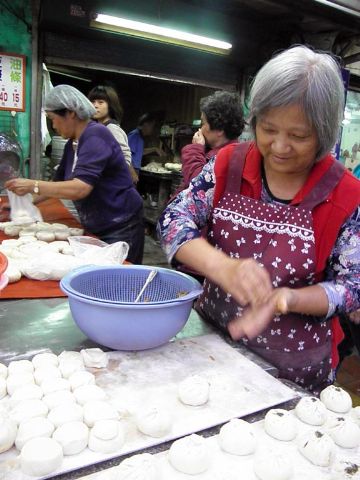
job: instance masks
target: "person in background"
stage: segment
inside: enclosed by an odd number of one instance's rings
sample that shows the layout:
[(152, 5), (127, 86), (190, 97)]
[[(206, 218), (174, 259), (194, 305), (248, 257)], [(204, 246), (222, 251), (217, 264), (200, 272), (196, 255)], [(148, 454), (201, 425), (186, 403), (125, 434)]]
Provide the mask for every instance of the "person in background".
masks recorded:
[[(344, 89), (339, 66), (329, 54), (316, 52), (304, 46), (296, 46), (279, 54), (267, 62), (256, 75), (250, 93), (250, 124), (255, 135), (255, 142), (227, 145), (219, 151), (215, 161), (210, 161), (193, 181), (164, 211), (158, 222), (158, 232), (169, 261), (175, 258), (205, 275), (204, 290), (195, 307), (205, 319), (226, 332), (278, 368), (280, 377), (288, 379), (315, 393), (333, 381), (338, 361), (337, 345), (343, 337), (337, 315), (356, 311), (360, 306), (360, 182), (329, 154), (337, 139), (344, 108)], [(201, 237), (200, 231), (205, 225), (209, 226), (207, 239)]]
[(86, 230), (109, 244), (125, 240), (129, 245), (129, 253), (127, 258), (130, 262), (140, 264), (142, 260), (144, 243), (143, 202), (132, 181), (125, 159), (118, 142), (106, 126), (91, 120), (96, 111), (90, 101), (77, 89), (68, 85), (60, 85), (53, 88), (46, 97), (44, 108), (48, 117), (52, 122), (54, 130), (64, 138), (68, 138), (55, 178), (53, 182), (20, 178), (9, 180), (6, 184), (6, 188), (18, 195), (33, 193), (40, 195), (36, 200), (40, 201), (46, 198), (56, 198), (73, 200), (82, 224)]
[(159, 147), (144, 147), (144, 139), (153, 135), (155, 129), (156, 121), (156, 117), (151, 113), (146, 113), (139, 118), (137, 128), (128, 133), (128, 140), (131, 151), (133, 165), (136, 172), (139, 173), (142, 163), (143, 156), (154, 153), (160, 156), (164, 154)]
[(244, 124), (243, 111), (239, 94), (222, 91), (216, 91), (215, 93), (200, 100), (200, 106), (202, 127), (193, 135), (192, 143), (183, 147), (181, 153), (182, 171), (183, 179), (181, 184), (175, 193), (175, 195), (189, 186), (190, 181), (199, 174), (210, 158), (215, 157), (220, 148), (228, 144), (237, 142), (239, 135), (243, 132)]
[(114, 88), (100, 85), (95, 87), (89, 92), (88, 97), (94, 106), (96, 111), (93, 117), (93, 119), (106, 126), (107, 126), (118, 142), (128, 165), (131, 176), (135, 185), (138, 181), (138, 176), (132, 165), (131, 156), (131, 151), (129, 147), (127, 136), (125, 132), (120, 126), (123, 114), (123, 110), (118, 96)]

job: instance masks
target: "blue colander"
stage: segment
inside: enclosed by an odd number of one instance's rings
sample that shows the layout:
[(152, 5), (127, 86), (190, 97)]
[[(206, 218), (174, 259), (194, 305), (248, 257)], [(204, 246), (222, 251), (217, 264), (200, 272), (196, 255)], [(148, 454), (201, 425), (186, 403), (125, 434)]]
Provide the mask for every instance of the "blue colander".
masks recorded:
[[(194, 299), (201, 294), (202, 288), (199, 282), (187, 275), (173, 270), (155, 267), (122, 265), (110, 267), (88, 266), (73, 270), (61, 280), (60, 287), (68, 295), (70, 308), (74, 321), (78, 326), (89, 338), (102, 345), (119, 350), (141, 350), (155, 347), (167, 342), (183, 328), (189, 316)], [(157, 274), (141, 296), (139, 303), (134, 303), (135, 299), (143, 286), (151, 270), (156, 270)]]

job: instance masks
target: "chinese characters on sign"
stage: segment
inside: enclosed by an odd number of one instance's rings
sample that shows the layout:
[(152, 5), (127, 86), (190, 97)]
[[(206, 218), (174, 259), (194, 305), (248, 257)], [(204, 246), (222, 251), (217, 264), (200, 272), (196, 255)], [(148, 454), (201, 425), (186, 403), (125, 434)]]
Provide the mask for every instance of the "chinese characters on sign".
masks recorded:
[(0, 110), (21, 111), (25, 111), (25, 56), (21, 55), (4, 53), (0, 53)]

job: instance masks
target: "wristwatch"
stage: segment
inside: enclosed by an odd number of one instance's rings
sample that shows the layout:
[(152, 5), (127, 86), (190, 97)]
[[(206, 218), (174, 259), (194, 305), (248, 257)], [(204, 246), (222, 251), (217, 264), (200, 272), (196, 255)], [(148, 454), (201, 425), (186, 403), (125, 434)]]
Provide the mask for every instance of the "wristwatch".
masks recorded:
[(38, 194), (39, 194), (39, 182), (37, 181), (36, 180), (34, 185), (33, 192), (33, 193)]

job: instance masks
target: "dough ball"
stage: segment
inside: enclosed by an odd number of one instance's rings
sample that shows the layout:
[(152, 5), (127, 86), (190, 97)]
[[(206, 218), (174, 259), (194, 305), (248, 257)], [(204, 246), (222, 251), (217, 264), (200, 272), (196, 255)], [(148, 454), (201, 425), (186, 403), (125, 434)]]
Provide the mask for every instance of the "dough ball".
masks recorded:
[(47, 367), (51, 365), (57, 367), (59, 362), (56, 354), (49, 352), (45, 352), (36, 355), (32, 358), (32, 362), (35, 369), (40, 368)]
[(86, 403), (83, 408), (84, 414), (84, 423), (89, 427), (93, 427), (95, 423), (101, 420), (118, 420), (119, 418), (118, 412), (116, 410), (110, 403), (103, 401), (98, 400), (94, 400)]
[(74, 253), (73, 248), (69, 245), (62, 247), (62, 252), (60, 252), (64, 255), (74, 255)]
[(116, 480), (159, 480), (160, 476), (160, 471), (157, 462), (156, 458), (152, 455), (148, 453), (144, 453), (142, 454), (138, 454), (124, 460), (116, 469)]
[(105, 392), (99, 387), (96, 385), (84, 385), (75, 389), (73, 392), (77, 402), (82, 405), (84, 405), (88, 402), (94, 400), (105, 400), (106, 396)]
[(257, 441), (251, 424), (241, 419), (233, 419), (221, 427), (218, 438), (220, 447), (226, 452), (235, 455), (248, 455), (254, 453), (257, 445)]
[(97, 452), (106, 453), (111, 453), (120, 450), (123, 445), (125, 440), (125, 436), (124, 431), (122, 425), (118, 421), (114, 420), (101, 420), (96, 422), (94, 426), (90, 432), (88, 445), (90, 450)]
[(78, 228), (72, 228), (68, 229), (70, 230), (70, 235), (73, 236), (82, 236), (84, 232), (84, 229)]
[(328, 434), (316, 430), (308, 432), (301, 437), (299, 441), (298, 446), (300, 453), (308, 460), (315, 465), (324, 467), (329, 466), (335, 454), (335, 443)]
[(36, 238), (41, 241), (47, 242), (51, 242), (55, 240), (55, 235), (53, 232), (45, 230), (41, 230), (36, 232)]
[(265, 414), (264, 424), (264, 428), (266, 432), (272, 437), (278, 440), (285, 441), (290, 441), (294, 439), (297, 433), (297, 427), (295, 419), (290, 412), (282, 409), (272, 409)]
[(54, 232), (55, 236), (55, 239), (59, 241), (63, 241), (68, 240), (66, 239), (70, 236), (70, 232), (67, 228), (67, 230), (58, 230)]
[(80, 352), (74, 351), (68, 351), (64, 350), (66, 351), (61, 352), (58, 357), (59, 361), (66, 360), (82, 360), (82, 356)]
[(10, 395), (14, 395), (13, 394), (17, 388), (22, 387), (29, 384), (34, 384), (34, 377), (32, 373), (30, 372), (26, 372), (24, 373), (10, 374), (7, 378), (7, 390), (9, 394)]
[(64, 378), (69, 378), (73, 373), (77, 371), (84, 370), (85, 368), (82, 359), (75, 359), (75, 358), (71, 360), (67, 359), (61, 359), (59, 363), (59, 369), (61, 373)]
[(22, 275), (21, 271), (16, 267), (13, 265), (9, 264), (5, 272), (5, 273), (8, 278), (9, 283), (15, 283), (21, 279)]
[(326, 424), (327, 432), (331, 437), (337, 445), (343, 448), (356, 448), (360, 443), (360, 428), (350, 419), (339, 416), (331, 418)]
[(198, 435), (195, 434), (187, 436), (176, 441), (172, 444), (169, 450), (169, 460), (171, 465), (179, 472), (191, 475), (196, 475), (204, 472), (209, 468), (210, 462), (210, 455), (204, 438)]
[(53, 223), (51, 224), (51, 228), (53, 231), (57, 231), (68, 230), (68, 226), (64, 224), (60, 223)]
[(76, 400), (73, 394), (68, 390), (62, 390), (60, 391), (55, 391), (45, 395), (42, 400), (45, 402), (49, 409), (50, 410), (58, 406), (59, 405), (63, 405), (71, 403), (76, 403)]
[(63, 450), (64, 455), (74, 455), (79, 453), (85, 449), (88, 445), (89, 431), (88, 427), (80, 421), (75, 421), (66, 423), (58, 427), (53, 434), (53, 439), (57, 441), (61, 446)]
[(81, 353), (85, 366), (91, 368), (104, 368), (107, 366), (108, 362), (108, 358), (106, 352), (103, 351), (99, 348), (90, 348), (88, 349), (82, 349), (80, 353)]
[(352, 400), (350, 395), (346, 391), (339, 387), (331, 385), (322, 390), (320, 394), (320, 399), (328, 409), (336, 413), (345, 413), (349, 411), (352, 406)]
[(6, 379), (5, 379), (2, 377), (0, 377), (0, 399), (4, 398), (7, 394), (7, 384)]
[(79, 370), (81, 371), (77, 371), (70, 375), (69, 380), (71, 387), (72, 391), (79, 387), (84, 385), (88, 385), (95, 384), (95, 376), (91, 373), (85, 370)]
[[(21, 245), (31, 243), (37, 241), (36, 237), (28, 234), (27, 235), (23, 235), (19, 237), (19, 245)], [(21, 231), (20, 234), (22, 233)]]
[(0, 363), (0, 377), (4, 378), (5, 379), (7, 378), (8, 374), (8, 369), (4, 364)]
[(319, 426), (324, 424), (327, 418), (327, 410), (325, 406), (318, 398), (314, 397), (303, 397), (297, 404), (295, 408), (295, 412), (298, 418), (303, 422), (310, 425)]
[(351, 413), (351, 417), (359, 427), (360, 425), (360, 406), (359, 406), (352, 408)]
[(18, 236), (20, 231), (21, 231), (21, 227), (19, 226), (13, 225), (9, 225), (5, 227), (4, 230), (5, 235), (10, 236)]
[(14, 248), (18, 246), (19, 244), (18, 240), (14, 239), (6, 239), (1, 242), (1, 246), (4, 247)]
[(17, 432), (17, 425), (15, 421), (10, 417), (6, 414), (2, 413), (0, 416), (0, 453), (4, 452), (10, 449), (14, 444)]
[(52, 438), (34, 438), (27, 442), (22, 449), (20, 457), (21, 469), (23, 473), (32, 476), (44, 476), (49, 474), (60, 468), (63, 460), (63, 453), (61, 445)]
[(193, 375), (188, 377), (179, 384), (178, 391), (178, 395), (181, 402), (187, 405), (194, 406), (199, 406), (204, 404), (208, 401), (209, 397), (209, 385), (208, 381), (204, 378), (198, 375)]
[(38, 241), (25, 244), (19, 246), (19, 250), (23, 253), (28, 256), (32, 256), (33, 257), (40, 254), (40, 252), (44, 251), (44, 249), (48, 250), (48, 243), (43, 241), (38, 240)]
[(36, 239), (35, 235), (37, 230), (35, 228), (31, 227), (24, 227), (26, 228), (22, 228), (19, 233), (19, 237), (33, 237), (36, 241)]
[(10, 412), (10, 416), (19, 424), (25, 421), (35, 417), (45, 417), (48, 412), (48, 408), (46, 404), (42, 400), (36, 399), (31, 399), (27, 400), (24, 400), (18, 403)]
[(162, 437), (166, 435), (170, 432), (172, 425), (172, 420), (170, 414), (166, 411), (162, 409), (155, 407), (151, 407), (146, 409), (137, 415), (136, 421), (137, 427), (139, 431), (146, 435), (153, 437), (158, 438)]
[(32, 384), (28, 384), (18, 388), (14, 393), (11, 398), (11, 404), (13, 407), (17, 405), (19, 403), (26, 400), (36, 399), (40, 400), (43, 396), (43, 392), (41, 388), (37, 385)]
[(37, 231), (46, 230), (50, 230), (51, 232), (51, 224), (46, 222), (36, 222), (36, 223), (35, 227)]
[(55, 366), (54, 366), (50, 364), (49, 365), (40, 367), (35, 369), (34, 374), (34, 378), (35, 382), (37, 385), (41, 385), (45, 380), (53, 380), (59, 378), (61, 378), (61, 373), (59, 369)]
[(287, 455), (276, 452), (271, 451), (264, 454), (259, 455), (255, 458), (253, 463), (254, 471), (257, 477), (261, 480), (290, 480), (292, 476), (293, 472), (293, 468), (291, 463), (291, 459)]
[(67, 379), (63, 378), (56, 378), (54, 379), (46, 379), (42, 382), (41, 386), (45, 395), (55, 392), (58, 392), (64, 390), (69, 390), (70, 392), (70, 383)]
[(34, 438), (43, 437), (50, 438), (54, 431), (54, 426), (50, 420), (46, 418), (42, 417), (36, 417), (20, 423), (15, 441), (16, 448), (19, 450), (22, 450), (23, 446), (30, 440)]
[(66, 404), (60, 404), (55, 407), (51, 409), (48, 415), (48, 419), (57, 427), (58, 427), (66, 423), (73, 422), (83, 422), (83, 407), (75, 403), (68, 403)]
[(18, 361), (13, 361), (9, 363), (8, 370), (8, 375), (24, 373), (28, 372), (32, 373), (34, 369), (32, 362), (28, 360), (20, 360)]

